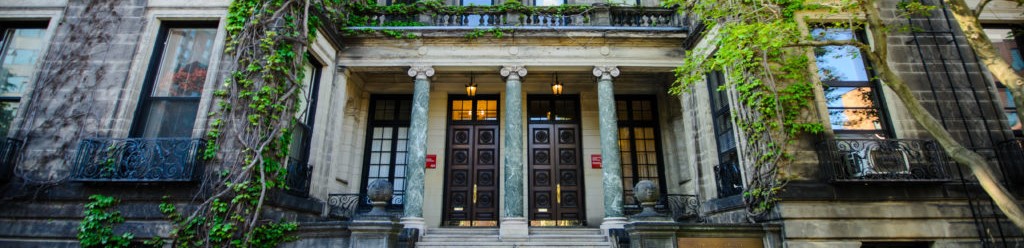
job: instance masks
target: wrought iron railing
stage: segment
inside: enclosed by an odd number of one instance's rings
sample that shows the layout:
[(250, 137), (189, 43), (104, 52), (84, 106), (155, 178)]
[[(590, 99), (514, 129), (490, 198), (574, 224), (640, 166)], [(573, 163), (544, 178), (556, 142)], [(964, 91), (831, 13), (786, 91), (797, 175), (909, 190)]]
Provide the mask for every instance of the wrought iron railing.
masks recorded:
[(312, 166), (311, 166), (296, 159), (290, 158), (288, 160), (286, 180), (286, 192), (290, 194), (302, 197), (308, 197), (311, 184)]
[(78, 181), (101, 182), (179, 182), (195, 180), (200, 163), (198, 155), (206, 143), (200, 139), (180, 138), (87, 138), (80, 142), (75, 160), (75, 165), (71, 180)]
[(834, 182), (865, 182), (869, 181), (888, 182), (906, 181), (911, 182), (940, 181), (948, 181), (952, 179), (948, 170), (948, 157), (936, 141), (926, 140), (898, 139), (838, 139), (823, 141), (818, 147), (819, 160), (826, 175)]
[(528, 12), (521, 12), (515, 9), (500, 10), (492, 7), (474, 6), (458, 12), (443, 12), (427, 9), (406, 12), (401, 14), (381, 12), (359, 12), (353, 14), (361, 18), (352, 18), (350, 25), (369, 27), (383, 27), (406, 26), (413, 24), (417, 26), (458, 27), (521, 26), (566, 27), (609, 27), (642, 28), (666, 27), (679, 28), (684, 27), (691, 23), (688, 15), (681, 15), (676, 7), (668, 8), (655, 7), (601, 6), (595, 6), (586, 11), (582, 11), (578, 13), (559, 13), (553, 9), (549, 11), (539, 10)]
[[(372, 208), (369, 197), (364, 194), (346, 193), (343, 194), (337, 193), (328, 195), (329, 215), (334, 218), (350, 219), (359, 214), (369, 212)], [(390, 204), (385, 207), (385, 210), (391, 214), (397, 217), (402, 214), (403, 208), (402, 201), (403, 199), (401, 195), (395, 194)]]
[(20, 140), (8, 138), (6, 139), (0, 140), (0, 183), (7, 183), (13, 175), (20, 149), (24, 143)]
[(729, 163), (725, 164), (721, 164), (714, 167), (718, 197), (721, 198), (732, 196), (742, 193), (743, 189), (742, 175), (741, 174), (739, 165), (735, 163)]
[[(668, 194), (660, 197), (654, 207), (656, 212), (667, 215), (676, 221), (692, 220), (696, 220), (699, 214), (699, 209), (700, 207), (698, 198), (694, 195), (682, 194)], [(624, 206), (624, 213), (627, 215), (633, 215), (641, 212), (642, 210), (640, 206), (635, 204), (628, 204)]]
[(1017, 189), (1020, 193), (1024, 193), (1024, 139), (1013, 139), (997, 144), (995, 148), (997, 157), (1001, 166), (1002, 171), (1005, 180), (1011, 189)]

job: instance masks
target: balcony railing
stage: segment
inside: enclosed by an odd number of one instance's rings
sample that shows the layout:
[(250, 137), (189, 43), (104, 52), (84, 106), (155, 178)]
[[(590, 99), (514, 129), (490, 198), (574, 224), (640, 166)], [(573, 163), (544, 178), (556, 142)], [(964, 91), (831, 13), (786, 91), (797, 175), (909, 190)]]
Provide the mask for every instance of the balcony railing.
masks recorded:
[(305, 163), (303, 163), (296, 159), (290, 158), (288, 160), (286, 183), (287, 188), (286, 192), (290, 194), (302, 197), (306, 197), (308, 196), (311, 183), (312, 167)]
[(16, 139), (9, 138), (0, 140), (0, 183), (7, 183), (13, 175), (20, 148), (21, 148), (23, 142)]
[[(1024, 189), (1024, 139), (1013, 139), (1000, 143), (995, 147), (997, 157), (1000, 163), (1004, 177), (1008, 184), (1014, 189)], [(1019, 191), (1024, 192), (1024, 190)]]
[(742, 193), (743, 189), (742, 177), (740, 171), (739, 165), (734, 163), (727, 164), (721, 164), (714, 167), (718, 196), (720, 198), (736, 195)]
[(501, 10), (492, 7), (477, 6), (467, 7), (464, 11), (448, 12), (427, 9), (410, 11), (404, 13), (364, 12), (353, 13), (355, 18), (350, 18), (350, 25), (368, 27), (419, 26), (452, 27), (479, 27), (500, 26), (509, 27), (513, 26), (526, 27), (609, 27), (632, 28), (673, 28), (682, 31), (684, 27), (691, 23), (688, 15), (680, 15), (677, 8), (639, 7), (615, 6), (595, 6), (578, 13), (556, 13), (553, 8), (549, 11), (540, 10), (527, 13), (513, 9)]
[(818, 147), (818, 155), (824, 171), (832, 182), (903, 182), (947, 181), (951, 179), (948, 169), (948, 158), (937, 142), (929, 140), (889, 139), (840, 139), (824, 141)]
[(88, 138), (82, 140), (78, 148), (72, 180), (76, 181), (97, 182), (182, 182), (195, 180), (200, 162), (197, 156), (206, 143), (201, 139), (183, 138)]
[[(668, 194), (661, 197), (655, 205), (655, 211), (659, 213), (664, 214), (670, 217), (675, 221), (693, 220), (697, 219), (700, 207), (698, 198), (694, 195), (682, 194)], [(627, 215), (633, 215), (641, 212), (642, 210), (640, 206), (635, 204), (624, 205), (624, 213)]]
[[(352, 193), (347, 193), (343, 194), (329, 194), (328, 199), (329, 211), (329, 215), (334, 218), (351, 219), (358, 214), (361, 213), (369, 212), (372, 208), (370, 200), (368, 196), (364, 194), (363, 195)], [(399, 194), (395, 194), (390, 204), (385, 207), (386, 211), (395, 216), (401, 216), (403, 209), (403, 195)]]

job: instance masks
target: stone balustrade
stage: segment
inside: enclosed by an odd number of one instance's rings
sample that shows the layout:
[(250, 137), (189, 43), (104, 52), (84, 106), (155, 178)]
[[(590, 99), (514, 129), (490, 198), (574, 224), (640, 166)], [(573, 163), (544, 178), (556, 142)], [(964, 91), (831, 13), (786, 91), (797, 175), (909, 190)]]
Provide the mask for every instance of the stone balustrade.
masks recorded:
[(473, 6), (457, 12), (446, 12), (427, 10), (402, 13), (386, 13), (382, 12), (370, 13), (354, 13), (359, 17), (354, 28), (377, 27), (401, 27), (416, 26), (439, 27), (614, 27), (629, 29), (672, 28), (683, 30), (692, 23), (690, 14), (681, 14), (677, 8), (647, 7), (617, 6), (594, 6), (583, 11), (575, 12), (538, 11), (524, 12), (517, 10), (503, 10), (480, 6)]

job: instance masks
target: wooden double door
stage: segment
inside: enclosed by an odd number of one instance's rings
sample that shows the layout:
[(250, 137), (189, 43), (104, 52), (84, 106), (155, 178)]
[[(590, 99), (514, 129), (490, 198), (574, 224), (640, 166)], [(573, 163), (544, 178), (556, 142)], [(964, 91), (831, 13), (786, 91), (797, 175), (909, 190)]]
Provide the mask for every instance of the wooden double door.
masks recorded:
[(578, 102), (578, 98), (565, 96), (557, 97), (541, 96), (528, 99), (530, 120), (528, 126), (528, 175), (529, 217), (531, 226), (578, 226), (585, 225), (584, 199), (582, 171)]
[(450, 118), (448, 131), (446, 176), (444, 194), (444, 226), (481, 227), (492, 227), (498, 225), (499, 211), (499, 164), (500, 159), (499, 126), (497, 119), (497, 98), (493, 99), (453, 99), (450, 103)]

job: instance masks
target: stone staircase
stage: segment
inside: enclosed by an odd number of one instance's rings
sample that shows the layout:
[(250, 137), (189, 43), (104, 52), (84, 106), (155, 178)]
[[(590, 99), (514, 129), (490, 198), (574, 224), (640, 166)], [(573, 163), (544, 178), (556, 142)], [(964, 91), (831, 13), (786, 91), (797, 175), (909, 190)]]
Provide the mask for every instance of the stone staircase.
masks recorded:
[(602, 234), (600, 229), (578, 228), (531, 228), (529, 236), (523, 239), (507, 240), (500, 239), (498, 235), (498, 229), (492, 228), (487, 229), (473, 228), (432, 228), (427, 230), (418, 243), (416, 247), (478, 247), (482, 248), (499, 247), (566, 247), (581, 248), (612, 247), (608, 238)]

